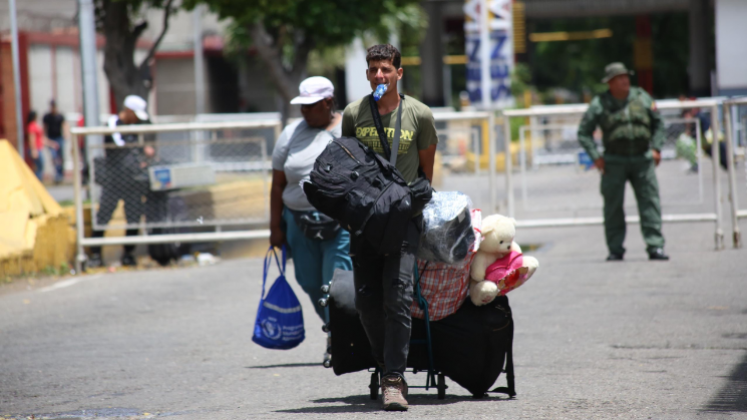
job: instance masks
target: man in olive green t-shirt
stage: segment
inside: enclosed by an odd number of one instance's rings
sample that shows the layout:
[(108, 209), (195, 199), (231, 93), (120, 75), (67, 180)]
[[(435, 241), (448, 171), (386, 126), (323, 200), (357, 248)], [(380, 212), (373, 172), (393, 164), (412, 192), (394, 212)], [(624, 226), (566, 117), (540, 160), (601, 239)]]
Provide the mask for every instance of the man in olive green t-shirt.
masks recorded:
[[(413, 299), (413, 275), (416, 253), (422, 227), (422, 215), (417, 215), (410, 222), (399, 254), (379, 255), (366, 241), (351, 237), (351, 254), (353, 262), (356, 308), (372, 348), (373, 355), (383, 373), (381, 383), (384, 409), (388, 411), (403, 411), (408, 409), (407, 397), (407, 386), (404, 376), (409, 348), (411, 321), (411, 306)], [(373, 91), (381, 84), (388, 85), (388, 89), (377, 103), (382, 125), (391, 148), (393, 143), (398, 107), (402, 106), (401, 132), (397, 155), (396, 166), (408, 183), (417, 179), (419, 166), (428, 180), (432, 179), (435, 153), (438, 140), (432, 113), (428, 107), (411, 97), (400, 98), (397, 88), (397, 81), (401, 79), (403, 72), (400, 53), (395, 47), (387, 44), (374, 46), (368, 49), (366, 59), (368, 65), (366, 76)], [(346, 106), (343, 114), (342, 135), (356, 138), (379, 154), (384, 154), (380, 140), (371, 112), (369, 96)]]
[[(400, 141), (396, 166), (409, 184), (418, 177), (418, 166), (422, 166), (428, 180), (432, 179), (433, 160), (438, 139), (431, 110), (421, 102), (409, 96), (403, 101), (394, 102), (395, 108), (390, 110), (388, 103), (381, 104), (387, 99), (400, 100), (397, 90), (396, 81), (378, 103), (382, 124), (386, 133), (390, 146), (392, 145), (397, 115), (397, 108), (401, 102), (403, 107), (402, 113)], [(342, 135), (356, 138), (379, 154), (384, 155), (380, 140), (371, 112), (368, 96), (367, 96), (348, 105), (343, 112)]]

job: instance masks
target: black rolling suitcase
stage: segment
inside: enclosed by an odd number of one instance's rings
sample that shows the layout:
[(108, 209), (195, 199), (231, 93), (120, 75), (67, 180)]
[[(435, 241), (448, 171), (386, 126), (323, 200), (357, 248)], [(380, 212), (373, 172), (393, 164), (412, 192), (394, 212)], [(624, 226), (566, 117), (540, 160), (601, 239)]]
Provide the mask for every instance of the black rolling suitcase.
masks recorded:
[[(507, 296), (499, 296), (489, 305), (477, 307), (468, 299), (457, 312), (441, 320), (428, 322), (413, 317), (411, 338), (413, 342), (426, 340), (426, 329), (430, 328), (431, 347), (435, 366), (440, 373), (447, 376), (470, 392), (477, 398), (485, 396), (487, 392), (505, 393), (511, 397), (515, 396), (512, 350), (513, 334), (513, 321)], [(324, 329), (330, 333), (329, 358), (324, 365), (332, 368), (336, 375), (376, 368), (368, 340), (354, 308), (352, 276), (336, 276), (328, 290), (329, 298), (324, 302), (329, 310), (329, 321)], [(427, 346), (411, 345), (408, 360), (408, 367), (416, 371), (426, 371), (429, 366)], [(507, 386), (489, 390), (502, 372), (506, 372)], [(374, 398), (373, 374), (371, 394)]]
[[(150, 191), (147, 197), (146, 218), (149, 222), (160, 223), (175, 223), (184, 222), (189, 219), (189, 214), (186, 202), (182, 196), (171, 192), (159, 191)], [(172, 260), (178, 261), (181, 256), (189, 254), (191, 245), (190, 243), (157, 243), (148, 245), (148, 252), (151, 258), (163, 266), (169, 265)], [(171, 234), (185, 233), (189, 232), (189, 228), (181, 227), (155, 227), (149, 233), (150, 235)]]
[[(512, 350), (514, 325), (507, 296), (499, 296), (490, 304), (477, 307), (468, 299), (457, 312), (439, 321), (430, 322), (431, 335), (434, 358), (439, 369), (448, 377), (469, 391), (477, 398), (485, 396), (486, 392), (504, 393), (511, 397), (515, 396)], [(507, 387), (500, 387), (488, 391), (502, 372), (506, 373)], [(422, 319), (413, 323), (413, 335), (418, 327), (423, 324)]]

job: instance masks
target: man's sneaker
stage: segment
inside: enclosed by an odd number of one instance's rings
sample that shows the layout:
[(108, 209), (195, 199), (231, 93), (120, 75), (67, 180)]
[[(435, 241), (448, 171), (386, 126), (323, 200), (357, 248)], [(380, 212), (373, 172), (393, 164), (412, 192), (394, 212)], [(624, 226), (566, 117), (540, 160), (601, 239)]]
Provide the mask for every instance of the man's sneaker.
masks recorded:
[(405, 398), (407, 394), (407, 385), (402, 377), (397, 375), (389, 375), (382, 378), (381, 384), (383, 400), (383, 406), (385, 411), (407, 411), (409, 407), (408, 403)]
[(86, 267), (89, 268), (97, 268), (102, 266), (103, 262), (101, 254), (97, 253), (93, 253), (87, 260), (86, 263)]
[(665, 254), (662, 248), (658, 248), (648, 253), (650, 254), (649, 255), (649, 260), (658, 260), (665, 261), (669, 260), (669, 256)]
[(622, 261), (624, 257), (623, 254), (610, 253), (607, 258), (606, 261)]
[(133, 255), (129, 253), (125, 253), (122, 257), (121, 262), (123, 266), (137, 266), (137, 262)]

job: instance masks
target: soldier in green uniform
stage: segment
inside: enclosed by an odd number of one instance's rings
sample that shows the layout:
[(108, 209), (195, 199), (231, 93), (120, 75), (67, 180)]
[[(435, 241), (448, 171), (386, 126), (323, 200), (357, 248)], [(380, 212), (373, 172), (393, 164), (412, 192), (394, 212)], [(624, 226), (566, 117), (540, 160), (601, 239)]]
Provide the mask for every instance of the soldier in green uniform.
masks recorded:
[[(653, 100), (643, 89), (630, 86), (630, 73), (622, 63), (613, 63), (606, 66), (603, 82), (608, 84), (609, 90), (593, 99), (581, 122), (578, 132), (579, 141), (602, 174), (601, 190), (604, 200), (604, 219), (606, 239), (609, 251), (608, 261), (621, 261), (625, 252), (623, 245), (626, 233), (626, 224), (623, 204), (626, 181), (630, 181), (635, 193), (639, 211), (641, 228), (650, 260), (669, 260), (663, 250), (664, 240), (661, 231), (662, 222), (658, 186), (655, 170), (661, 159), (660, 151), (665, 139), (663, 123)], [(593, 139), (593, 133), (598, 125), (602, 129), (604, 153), (600, 154)]]

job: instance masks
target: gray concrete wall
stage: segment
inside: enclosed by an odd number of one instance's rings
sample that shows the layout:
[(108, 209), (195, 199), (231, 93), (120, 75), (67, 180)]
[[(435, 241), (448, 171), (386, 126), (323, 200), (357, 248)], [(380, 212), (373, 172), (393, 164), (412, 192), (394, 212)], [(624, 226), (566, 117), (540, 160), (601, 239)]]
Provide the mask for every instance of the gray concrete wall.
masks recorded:
[[(155, 69), (156, 113), (160, 115), (190, 115), (195, 114), (195, 100), (194, 67), (192, 56), (183, 58), (166, 58), (156, 60)], [(205, 98), (209, 98), (210, 92), (207, 74), (207, 65), (205, 65)], [(210, 101), (206, 101), (206, 114), (211, 112)]]
[(688, 11), (689, 0), (524, 0), (527, 19), (547, 18), (545, 19), (594, 16), (627, 15), (647, 14), (663, 12)]
[[(678, 11), (688, 11), (689, 0), (521, 0), (525, 3), (526, 17), (531, 19), (573, 18), (591, 16), (626, 15), (631, 15)], [(444, 17), (454, 17), (463, 15), (463, 0), (424, 0), (423, 4), (433, 3), (438, 4)]]
[(715, 13), (716, 23), (716, 52), (718, 88), (720, 94), (742, 95), (747, 94), (747, 48), (744, 43), (747, 38), (747, 0), (717, 0)]
[(443, 34), (443, 23), (441, 11), (439, 5), (434, 3), (427, 3), (424, 5), (428, 16), (429, 23), (426, 35), (421, 46), (421, 53), (420, 51), (421, 63), (420, 67), (422, 86), (422, 100), (426, 105), (433, 106), (444, 106), (445, 101), (444, 99), (443, 66), (443, 59), (444, 51), (442, 38)]
[(280, 99), (269, 79), (266, 68), (257, 56), (246, 57), (241, 63), (239, 72), (238, 79), (240, 95), (240, 110), (243, 112), (274, 112), (280, 110)]
[[(74, 20), (77, 9), (77, 0), (16, 0), (17, 17), (18, 27), (20, 31), (42, 31), (46, 32), (58, 28), (65, 28), (78, 25)], [(9, 4), (8, 0), (0, 1), (0, 32), (6, 32), (10, 31)]]
[[(180, 10), (170, 16), (168, 30), (165, 35), (159, 48), (159, 51), (177, 51), (192, 50), (194, 43), (193, 29), (194, 23), (192, 12), (183, 10)], [(203, 36), (216, 34), (217, 35), (224, 35), (226, 26), (230, 23), (230, 20), (219, 21), (217, 15), (209, 12), (204, 14), (201, 23), (202, 32)], [(163, 27), (163, 11), (158, 9), (148, 10), (147, 14), (149, 25), (143, 36), (147, 39), (155, 39), (160, 33)]]
[(689, 66), (688, 70), (689, 76), (690, 94), (697, 96), (709, 96), (711, 92), (710, 85), (710, 72), (713, 66), (709, 52), (714, 48), (711, 43), (710, 28), (711, 22), (710, 20), (711, 12), (708, 0), (689, 0), (689, 37), (690, 49)]

